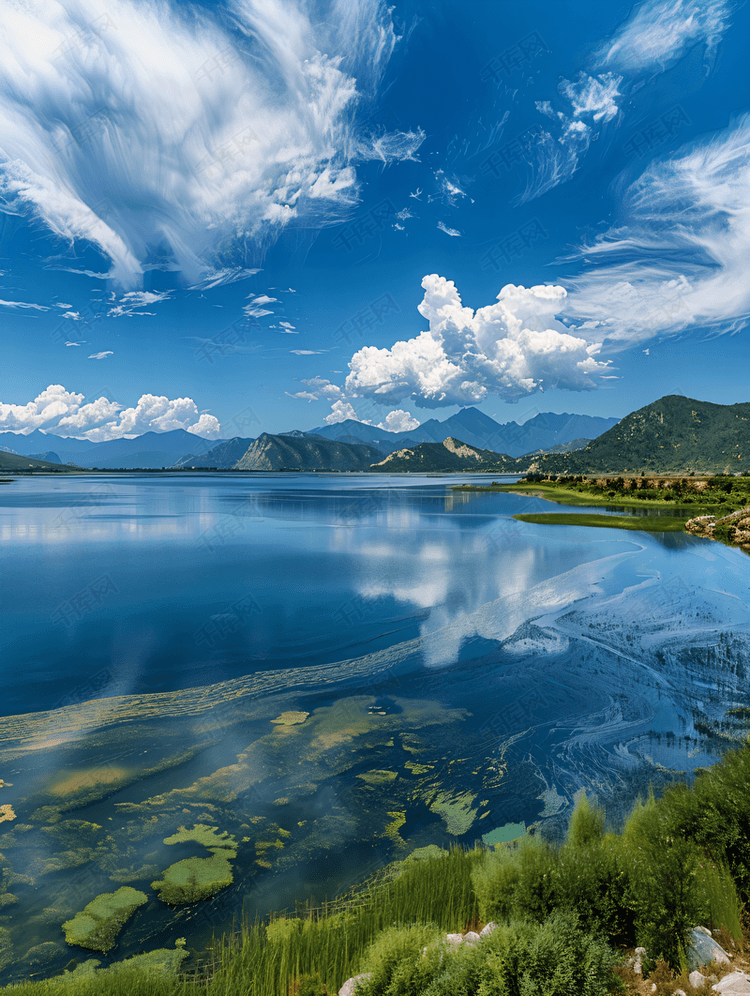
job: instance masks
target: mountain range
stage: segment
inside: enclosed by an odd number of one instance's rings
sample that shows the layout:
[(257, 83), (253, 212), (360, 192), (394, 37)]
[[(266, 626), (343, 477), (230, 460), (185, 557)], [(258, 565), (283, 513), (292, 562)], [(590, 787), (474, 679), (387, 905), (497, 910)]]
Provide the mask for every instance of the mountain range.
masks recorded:
[[(546, 413), (537, 415), (521, 425), (515, 422), (500, 424), (475, 408), (465, 408), (442, 422), (431, 418), (415, 429), (404, 432), (391, 432), (351, 419), (332, 425), (326, 425), (306, 433), (298, 431), (278, 434), (278, 438), (297, 438), (313, 436), (353, 446), (362, 445), (374, 448), (381, 457), (423, 443), (441, 443), (450, 436), (474, 447), (501, 452), (513, 456), (572, 444), (581, 445), (610, 428), (618, 420), (579, 415)], [(99, 443), (36, 430), (26, 435), (10, 432), (0, 432), (0, 451), (87, 468), (114, 469), (144, 468), (151, 469), (198, 466), (231, 469), (243, 457), (254, 440), (242, 437), (212, 440), (179, 429), (166, 432), (148, 432), (131, 439), (122, 438)]]
[(312, 429), (312, 433), (331, 439), (368, 444), (379, 449), (385, 454), (424, 443), (441, 443), (450, 436), (472, 446), (514, 456), (518, 456), (583, 439), (592, 440), (618, 423), (617, 419), (570, 414), (541, 413), (521, 424), (514, 422), (499, 424), (476, 408), (467, 407), (441, 422), (434, 418), (426, 421), (415, 429), (401, 432), (390, 432), (352, 419)]

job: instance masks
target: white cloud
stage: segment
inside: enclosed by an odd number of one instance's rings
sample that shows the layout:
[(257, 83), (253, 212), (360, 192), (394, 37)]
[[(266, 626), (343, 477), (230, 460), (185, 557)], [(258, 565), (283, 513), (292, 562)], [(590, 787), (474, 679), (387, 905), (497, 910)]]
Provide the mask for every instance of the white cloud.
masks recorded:
[[(280, 300), (278, 298), (267, 296), (269, 295), (261, 295), (253, 298), (250, 303), (254, 305), (264, 305), (277, 302)], [(248, 297), (252, 297), (252, 295), (248, 295)]]
[(220, 421), (214, 416), (206, 413), (202, 413), (197, 423), (187, 427), (187, 431), (205, 438), (212, 439), (218, 438), (220, 434), (221, 428)]
[(315, 397), (323, 397), (329, 400), (343, 399), (343, 391), (339, 386), (322, 377), (316, 376), (317, 377), (306, 379), (302, 379), (302, 383), (309, 387), (316, 392)]
[(352, 405), (348, 402), (339, 400), (334, 402), (332, 406), (332, 413), (325, 418), (325, 422), (330, 425), (336, 424), (344, 421), (348, 419), (358, 420), (356, 413)]
[(113, 355), (113, 351), (101, 351), (103, 352), (98, 352), (89, 356), (88, 359), (101, 360), (111, 355)]
[(393, 432), (411, 431), (417, 428), (421, 423), (408, 412), (404, 410), (398, 409), (388, 413), (383, 422), (378, 424), (378, 428)]
[(596, 56), (596, 62), (602, 68), (609, 67), (634, 73), (656, 69), (662, 71), (672, 65), (692, 46), (699, 43), (704, 44), (706, 63), (711, 62), (723, 34), (729, 25), (729, 17), (733, 4), (727, 0), (650, 0), (634, 10), (634, 14), (615, 34), (611, 39), (601, 45)]
[(433, 273), (422, 280), (425, 296), (418, 310), (429, 321), (429, 329), (411, 340), (396, 342), (390, 350), (367, 345), (352, 356), (344, 389), (347, 398), (368, 397), (380, 403), (397, 403), (410, 398), (421, 407), (477, 404), (493, 393), (509, 401), (549, 388), (580, 391), (595, 388), (598, 377), (609, 372), (609, 364), (595, 359), (601, 343), (590, 343), (555, 318), (563, 310), (566, 293), (562, 287), (541, 285), (529, 288), (508, 284), (501, 289), (495, 304), (476, 310), (463, 306), (455, 284)]
[(461, 233), (457, 230), (449, 227), (440, 220), (437, 225), (438, 229), (453, 237), (460, 237)]
[(298, 399), (312, 401), (319, 399), (317, 395), (310, 392), (301, 391), (294, 393), (286, 392), (284, 393), (293, 398)]
[(46, 390), (40, 393), (34, 400), (25, 405), (5, 404), (0, 401), (0, 431), (29, 431), (55, 424), (70, 410), (77, 410), (84, 398), (83, 394), (70, 393), (61, 385), (49, 385)]
[(323, 17), (304, 0), (230, 0), (221, 8), (128, 0), (108, 0), (105, 14), (85, 0), (4, 0), (0, 56), (0, 133), (3, 139), (0, 190), (12, 213), (31, 212), (64, 240), (89, 239), (111, 262), (110, 276), (126, 286), (136, 286), (149, 260), (150, 247), (163, 245), (194, 287), (207, 269), (211, 281), (227, 282), (264, 253), (287, 224), (315, 227), (343, 219), (358, 199), (357, 159), (412, 160), (425, 135), (420, 132), (372, 135), (363, 124), (397, 40), (386, 0), (330, 0)]
[(60, 303), (58, 302), (54, 305), (64, 310), (72, 308), (72, 305), (67, 303)]
[(677, 333), (689, 327), (709, 327), (715, 332), (738, 331), (750, 317), (750, 115), (745, 115), (714, 137), (682, 147), (670, 160), (653, 162), (624, 194), (621, 224), (580, 249), (580, 255), (597, 264), (571, 282), (567, 313), (586, 320), (611, 342), (626, 345), (659, 335)]
[(73, 311), (66, 311), (62, 317), (66, 319), (69, 319), (74, 321), (78, 321), (83, 320), (79, 312)]
[(248, 317), (253, 317), (257, 318), (272, 315), (274, 311), (258, 307), (251, 304), (243, 307), (243, 313)]
[(314, 355), (323, 353), (327, 350), (313, 350), (295, 349), (288, 352), (298, 355)]
[(282, 320), (278, 324), (288, 333), (296, 332), (296, 327), (290, 323)]
[(595, 127), (605, 125), (616, 118), (619, 111), (618, 98), (623, 97), (619, 89), (623, 78), (610, 72), (593, 77), (581, 71), (575, 81), (562, 80), (557, 88), (568, 106), (565, 111), (556, 111), (548, 100), (536, 102), (536, 109), (555, 123), (554, 133), (544, 129), (534, 137), (529, 153), (533, 160), (533, 172), (525, 191), (517, 201), (522, 203), (540, 196), (556, 186), (570, 179), (579, 167), (596, 134)]
[(35, 303), (31, 303), (10, 301), (0, 300), (0, 306), (12, 308), (29, 309), (33, 309), (41, 311), (46, 311), (50, 308)]
[(27, 433), (35, 429), (41, 429), (53, 435), (74, 436), (99, 442), (150, 431), (166, 431), (179, 428), (210, 438), (216, 438), (220, 432), (220, 424), (214, 416), (199, 413), (194, 401), (189, 398), (171, 400), (163, 396), (143, 395), (135, 407), (126, 408), (120, 403), (101, 397), (83, 405), (84, 394), (67, 391), (62, 385), (50, 385), (31, 402), (21, 405), (0, 403), (0, 431), (13, 431)]
[(241, 281), (257, 274), (262, 271), (258, 268), (230, 267), (223, 268), (210, 268), (204, 277), (190, 286), (190, 290), (206, 290), (221, 286), (224, 286)]
[(609, 122), (617, 115), (619, 109), (617, 99), (622, 96), (619, 89), (623, 77), (610, 73), (605, 73), (596, 78), (580, 72), (575, 82), (563, 80), (559, 86), (560, 93), (569, 100), (576, 118), (589, 117), (595, 122)]
[(65, 347), (78, 346), (83, 345), (85, 341), (76, 342), (70, 341), (66, 341), (65, 345), (67, 346)]
[(118, 304), (111, 308), (107, 313), (109, 317), (129, 316), (135, 314), (154, 314), (150, 312), (135, 312), (140, 308), (169, 299), (171, 292), (131, 291), (122, 295)]

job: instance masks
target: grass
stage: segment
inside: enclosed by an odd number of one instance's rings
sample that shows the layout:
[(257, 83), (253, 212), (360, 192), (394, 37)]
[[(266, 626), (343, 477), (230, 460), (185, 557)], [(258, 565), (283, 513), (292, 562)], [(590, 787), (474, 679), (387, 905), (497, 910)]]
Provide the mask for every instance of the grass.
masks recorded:
[(616, 515), (563, 513), (541, 513), (539, 514), (520, 514), (512, 516), (515, 520), (540, 524), (586, 526), (653, 532), (683, 532), (685, 519), (674, 516), (620, 516)]
[[(582, 795), (573, 812), (565, 842), (556, 846), (535, 834), (489, 849), (424, 849), (391, 866), (347, 896), (321, 907), (250, 924), (217, 940), (202, 971), (179, 976), (182, 945), (98, 970), (91, 960), (62, 976), (12, 987), (12, 996), (199, 996), (325, 996), (336, 993), (347, 978), (370, 970), (373, 974), (360, 996), (521, 996), (525, 994), (605, 996), (625, 991), (615, 972), (621, 950), (643, 944), (650, 955), (644, 966), (659, 984), (658, 993), (673, 993), (677, 976), (685, 971), (688, 931), (699, 923), (741, 944), (743, 907), (750, 897), (750, 739), (712, 768), (700, 771), (692, 788), (682, 783), (636, 804), (620, 833), (607, 830), (605, 814)], [(442, 942), (443, 934), (476, 929), (492, 919), (498, 928), (475, 948), (465, 944), (450, 952)]]

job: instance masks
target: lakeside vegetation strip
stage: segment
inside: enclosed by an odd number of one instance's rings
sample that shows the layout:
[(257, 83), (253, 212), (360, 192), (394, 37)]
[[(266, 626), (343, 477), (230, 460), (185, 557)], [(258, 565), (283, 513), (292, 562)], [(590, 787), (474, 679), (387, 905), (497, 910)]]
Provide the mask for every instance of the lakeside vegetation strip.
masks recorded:
[[(750, 895), (750, 741), (698, 775), (692, 788), (682, 783), (636, 804), (620, 833), (606, 829), (604, 812), (581, 795), (572, 816), (565, 841), (558, 846), (533, 834), (516, 843), (446, 852), (430, 846), (382, 870), (359, 891), (319, 909), (297, 909), (296, 915), (248, 924), (214, 944), (212, 961), (201, 975), (177, 977), (174, 969), (117, 975), (116, 966), (98, 971), (92, 962), (45, 982), (22, 983), (10, 991), (15, 996), (67, 996), (71, 993), (119, 996), (280, 996), (324, 996), (336, 993), (347, 978), (370, 971), (360, 996), (439, 996), (534, 993), (559, 996), (573, 992), (586, 996), (643, 992), (625, 981), (637, 982), (623, 954), (638, 944), (647, 949), (643, 974), (673, 982), (657, 991), (671, 994), (679, 984), (688, 993), (686, 970), (690, 935), (695, 924), (706, 925), (726, 948), (742, 947), (741, 915)], [(444, 931), (465, 931), (490, 921), (497, 927), (481, 944), (446, 945)], [(201, 825), (183, 833), (204, 837), (212, 829)]]
[(624, 516), (597, 514), (556, 513), (541, 513), (537, 514), (514, 514), (513, 519), (520, 521), (541, 524), (582, 526), (623, 529), (637, 531), (660, 532), (683, 532), (685, 520), (673, 517), (659, 516)]

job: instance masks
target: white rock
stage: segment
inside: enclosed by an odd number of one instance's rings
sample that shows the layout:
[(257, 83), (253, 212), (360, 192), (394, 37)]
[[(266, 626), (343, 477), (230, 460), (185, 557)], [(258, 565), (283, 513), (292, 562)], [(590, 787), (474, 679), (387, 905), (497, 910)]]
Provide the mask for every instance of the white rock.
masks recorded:
[(363, 973), (347, 980), (340, 989), (337, 996), (355, 996), (357, 985), (370, 979), (372, 973)]
[(480, 934), (474, 931), (468, 931), (464, 936), (464, 943), (474, 945), (480, 943), (481, 939)]
[(490, 936), (494, 932), (497, 927), (495, 922), (490, 922), (484, 926), (480, 932), (480, 937), (483, 938)]
[(687, 995), (683, 989), (679, 988), (674, 992), (673, 996), (687, 996)]
[(456, 947), (463, 943), (464, 939), (462, 933), (447, 933), (445, 939), (448, 945), (452, 947)]
[(706, 980), (706, 978), (699, 970), (695, 970), (689, 974), (689, 981), (691, 985), (695, 988), (700, 988)]
[(712, 990), (727, 996), (750, 996), (750, 977), (742, 972), (734, 972), (724, 977), (720, 982), (712, 987)]
[(698, 926), (694, 928), (694, 929), (701, 932), (710, 937), (713, 937), (712, 933), (709, 929), (704, 926)]

